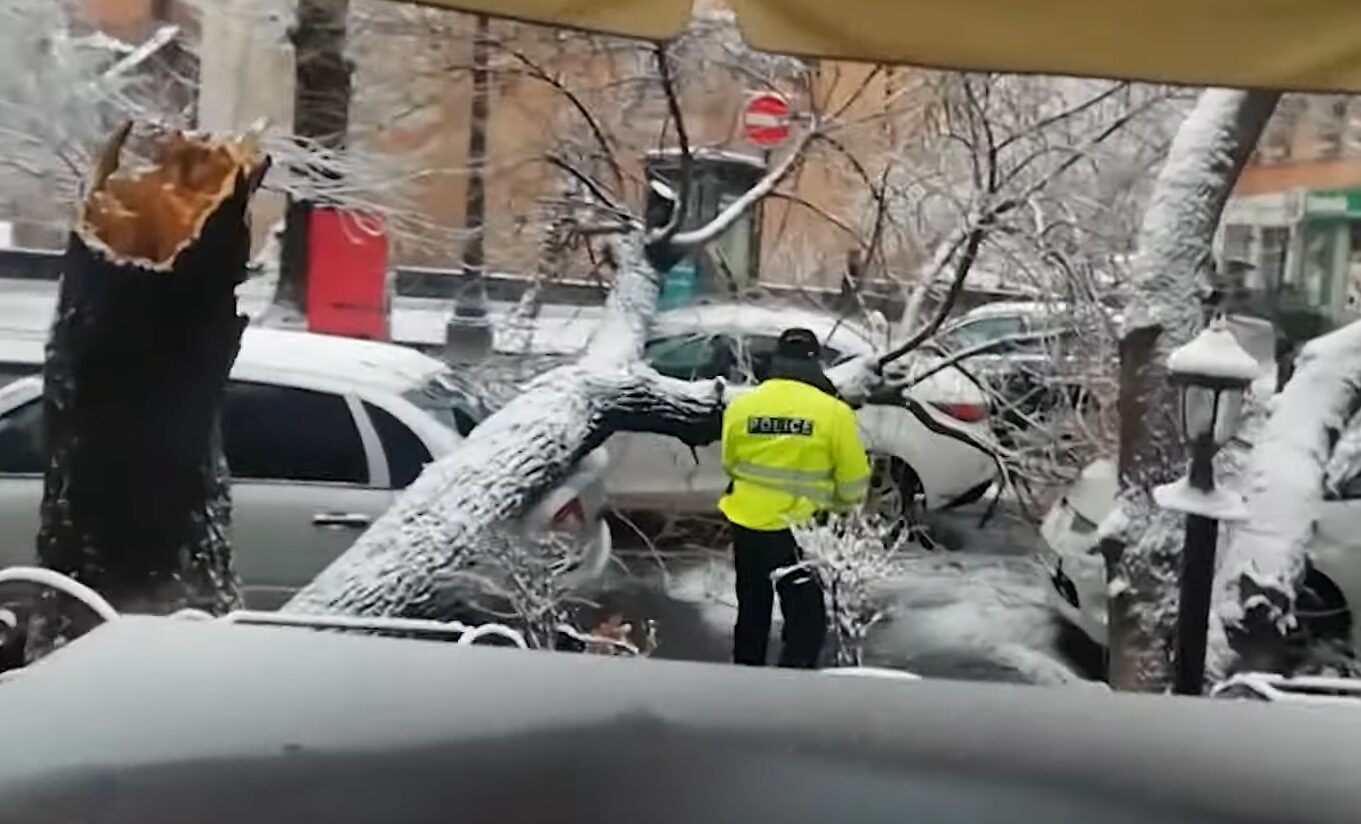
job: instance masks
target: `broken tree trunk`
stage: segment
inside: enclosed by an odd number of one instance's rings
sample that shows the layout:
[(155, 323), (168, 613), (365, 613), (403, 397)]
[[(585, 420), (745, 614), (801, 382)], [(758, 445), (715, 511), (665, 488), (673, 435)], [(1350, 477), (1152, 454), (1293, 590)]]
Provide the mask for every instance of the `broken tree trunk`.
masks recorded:
[(230, 500), (219, 432), (219, 410), (225, 384), (247, 320), (236, 312), (235, 286), (244, 278), (250, 240), (246, 207), (268, 164), (250, 141), (212, 142), (174, 134), (163, 140), (161, 160), (143, 174), (117, 175), (121, 149), (131, 124), (114, 135), (99, 159), (68, 245), (45, 369), (44, 428), (48, 456), (37, 546), (39, 562), (91, 586), (121, 611), (164, 612), (188, 606), (220, 613), (239, 603), (228, 538)]
[(1181, 516), (1162, 510), (1151, 499), (1152, 488), (1175, 479), (1185, 469), (1182, 438), (1177, 421), (1177, 397), (1167, 380), (1166, 359), (1171, 350), (1189, 340), (1203, 321), (1203, 303), (1213, 269), (1212, 240), (1223, 208), (1279, 97), (1277, 92), (1210, 89), (1205, 91), (1179, 130), (1160, 173), (1141, 228), (1120, 350), (1120, 504), (1104, 530), (1102, 543), (1110, 586), (1109, 611), (1110, 684), (1118, 689), (1160, 691), (1169, 686), (1183, 533)]

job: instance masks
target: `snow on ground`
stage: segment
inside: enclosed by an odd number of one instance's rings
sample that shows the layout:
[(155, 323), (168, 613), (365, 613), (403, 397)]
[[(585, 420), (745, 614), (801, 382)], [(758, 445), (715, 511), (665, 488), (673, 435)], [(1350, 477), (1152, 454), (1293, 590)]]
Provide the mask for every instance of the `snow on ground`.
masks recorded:
[[(1048, 581), (1032, 554), (1038, 535), (1015, 514), (1004, 510), (982, 528), (977, 524), (983, 508), (977, 506), (937, 517), (938, 526), (952, 532), (962, 548), (958, 551), (922, 552), (912, 558), (909, 576), (884, 586), (895, 607), (893, 619), (870, 634), (866, 665), (903, 669), (928, 677), (1049, 684), (1070, 683), (1100, 667), (1099, 650), (1060, 623), (1047, 602)], [(732, 567), (728, 549), (692, 548), (658, 554), (641, 547), (619, 551), (620, 564), (594, 598), (605, 615), (618, 610), (630, 620), (651, 618), (658, 623), (658, 657), (719, 662), (728, 661), (731, 631), (736, 614)], [(772, 631), (772, 645), (778, 644), (778, 627)]]

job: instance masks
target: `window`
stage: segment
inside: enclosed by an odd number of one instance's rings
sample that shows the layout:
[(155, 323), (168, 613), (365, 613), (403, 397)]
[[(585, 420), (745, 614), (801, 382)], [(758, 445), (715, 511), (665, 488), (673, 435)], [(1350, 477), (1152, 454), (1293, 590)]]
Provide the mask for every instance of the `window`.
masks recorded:
[(1234, 261), (1245, 262), (1251, 260), (1255, 228), (1251, 225), (1237, 224), (1230, 224), (1223, 227), (1221, 257), (1225, 264)]
[(404, 398), (433, 416), (441, 423), (465, 437), (491, 413), (491, 409), (478, 396), (472, 387), (456, 378), (453, 373), (445, 372), (436, 375), (409, 392), (404, 393)]
[(739, 354), (735, 378), (739, 380), (758, 382), (764, 380), (769, 375), (771, 364), (778, 341), (777, 338), (766, 336), (752, 336), (743, 340), (742, 350)]
[(42, 370), (41, 365), (33, 365), (25, 363), (9, 362), (0, 362), (0, 386), (6, 385), (21, 378), (38, 373)]
[(1026, 329), (1021, 318), (1012, 316), (984, 318), (961, 325), (941, 336), (941, 342), (952, 351), (957, 352), (976, 347), (1005, 337), (1022, 334)]
[(432, 457), (425, 445), (411, 429), (385, 410), (365, 402), (363, 405), (377, 432), (388, 462), (391, 485), (394, 489), (405, 489), (419, 476), (426, 464), (431, 463)]
[(686, 380), (711, 379), (726, 375), (732, 359), (728, 344), (721, 338), (688, 335), (654, 340), (645, 345), (644, 360), (662, 374), (675, 378)]
[[(743, 381), (762, 381), (768, 376), (771, 364), (779, 339), (772, 336), (750, 336), (742, 339), (741, 351), (737, 355), (736, 369), (733, 379)], [(843, 358), (840, 350), (823, 346), (821, 360), (824, 368), (841, 362)]]
[(43, 429), (43, 407), (41, 399), (35, 399), (0, 418), (0, 474), (43, 474), (46, 466), (46, 454)]
[(1290, 237), (1290, 230), (1285, 227), (1262, 227), (1260, 234), (1260, 245), (1258, 249), (1257, 269), (1260, 282), (1266, 289), (1277, 289), (1285, 280), (1286, 267)]
[(361, 439), (351, 411), (340, 395), (256, 383), (232, 382), (228, 384), (223, 427), (225, 452), (234, 478), (367, 484), (370, 475)]

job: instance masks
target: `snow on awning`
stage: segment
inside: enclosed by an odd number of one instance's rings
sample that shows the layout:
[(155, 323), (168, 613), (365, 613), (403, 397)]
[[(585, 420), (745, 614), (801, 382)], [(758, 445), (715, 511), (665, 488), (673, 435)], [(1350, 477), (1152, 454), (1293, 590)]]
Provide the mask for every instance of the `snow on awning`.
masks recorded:
[[(947, 68), (1119, 78), (1170, 83), (1328, 92), (1361, 92), (1361, 14), (1357, 0), (730, 0), (745, 38), (756, 48), (779, 53)], [(655, 40), (671, 39), (686, 29), (692, 13), (692, 0), (395, 0)]]

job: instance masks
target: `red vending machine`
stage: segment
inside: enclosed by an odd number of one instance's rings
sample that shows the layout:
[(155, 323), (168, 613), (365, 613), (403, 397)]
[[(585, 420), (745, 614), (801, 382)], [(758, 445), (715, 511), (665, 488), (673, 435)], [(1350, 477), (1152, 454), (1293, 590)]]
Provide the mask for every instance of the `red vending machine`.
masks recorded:
[(333, 208), (315, 207), (311, 212), (308, 235), (308, 261), (306, 307), (308, 330), (313, 332), (379, 340), (389, 340), (389, 290), (387, 270), (388, 244), (381, 220)]

